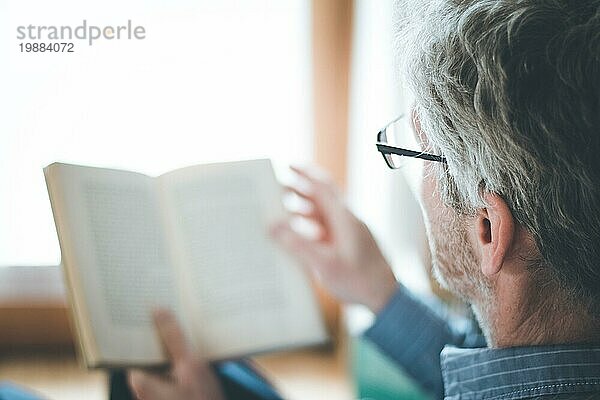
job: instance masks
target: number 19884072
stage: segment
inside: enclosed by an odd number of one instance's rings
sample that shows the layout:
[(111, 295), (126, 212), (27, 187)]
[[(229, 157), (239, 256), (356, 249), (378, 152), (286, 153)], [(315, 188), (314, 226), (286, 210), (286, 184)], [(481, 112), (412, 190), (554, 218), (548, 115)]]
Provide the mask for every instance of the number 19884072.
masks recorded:
[(19, 43), (19, 47), (21, 52), (63, 52), (74, 53), (74, 44), (65, 42), (61, 43), (58, 42), (54, 43), (38, 43), (36, 42), (32, 43), (26, 42), (28, 43)]

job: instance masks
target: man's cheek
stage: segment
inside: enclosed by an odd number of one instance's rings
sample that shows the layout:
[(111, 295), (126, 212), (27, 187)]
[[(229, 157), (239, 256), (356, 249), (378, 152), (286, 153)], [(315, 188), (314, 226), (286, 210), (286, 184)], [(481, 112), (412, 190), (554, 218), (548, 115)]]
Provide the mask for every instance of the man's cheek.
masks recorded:
[(424, 171), (425, 173), (422, 179), (421, 193), (420, 194), (421, 199), (420, 203), (422, 204), (424, 216), (427, 223), (435, 222), (434, 214), (436, 209), (438, 209), (440, 204), (439, 193), (435, 182), (431, 173), (427, 173), (428, 169), (427, 167)]

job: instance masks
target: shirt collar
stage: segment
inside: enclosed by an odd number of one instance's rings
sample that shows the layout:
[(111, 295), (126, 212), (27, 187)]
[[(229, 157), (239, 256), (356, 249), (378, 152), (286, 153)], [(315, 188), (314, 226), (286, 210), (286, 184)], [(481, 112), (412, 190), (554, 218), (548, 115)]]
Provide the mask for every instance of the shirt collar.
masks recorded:
[(441, 351), (441, 362), (446, 400), (489, 399), (520, 399), (550, 394), (569, 393), (600, 392), (600, 346), (585, 347), (581, 346), (556, 345), (550, 346), (521, 347), (497, 349), (464, 349), (448, 346)]

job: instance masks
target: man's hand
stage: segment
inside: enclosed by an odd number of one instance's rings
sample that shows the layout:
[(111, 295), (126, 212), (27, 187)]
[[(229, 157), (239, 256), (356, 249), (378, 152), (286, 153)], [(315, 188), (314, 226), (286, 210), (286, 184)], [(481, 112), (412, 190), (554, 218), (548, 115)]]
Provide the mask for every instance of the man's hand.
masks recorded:
[(280, 223), (272, 229), (272, 235), (313, 274), (334, 295), (344, 301), (366, 305), (377, 314), (388, 301), (398, 286), (391, 269), (381, 252), (369, 230), (345, 205), (332, 181), (320, 171), (292, 167), (293, 171), (304, 181), (304, 185), (289, 186), (287, 189), (309, 202), (308, 210), (291, 212), (294, 214), (312, 221), (318, 226), (320, 233), (317, 238), (309, 238), (299, 233), (292, 228), (289, 220)]
[(149, 400), (175, 399), (190, 400), (219, 400), (224, 399), (219, 382), (207, 363), (195, 357), (190, 348), (181, 329), (172, 313), (164, 310), (159, 310), (154, 313), (154, 319), (160, 337), (171, 360), (172, 368), (169, 375), (159, 375), (137, 370), (129, 371), (129, 384), (138, 399)]

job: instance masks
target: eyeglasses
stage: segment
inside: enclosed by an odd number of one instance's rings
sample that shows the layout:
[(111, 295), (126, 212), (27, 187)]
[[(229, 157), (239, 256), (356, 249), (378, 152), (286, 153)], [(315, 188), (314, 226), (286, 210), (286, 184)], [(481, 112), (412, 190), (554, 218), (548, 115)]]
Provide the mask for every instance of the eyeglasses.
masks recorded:
[(405, 157), (414, 158), (418, 158), (430, 161), (446, 163), (446, 159), (441, 156), (431, 154), (416, 150), (411, 150), (404, 147), (420, 148), (415, 136), (414, 129), (409, 118), (402, 114), (377, 133), (377, 141), (376, 145), (378, 150), (382, 155), (389, 168), (394, 169), (400, 168), (403, 164)]

